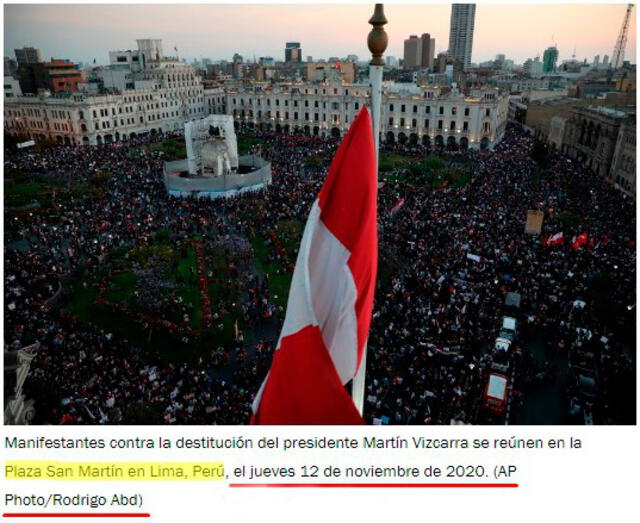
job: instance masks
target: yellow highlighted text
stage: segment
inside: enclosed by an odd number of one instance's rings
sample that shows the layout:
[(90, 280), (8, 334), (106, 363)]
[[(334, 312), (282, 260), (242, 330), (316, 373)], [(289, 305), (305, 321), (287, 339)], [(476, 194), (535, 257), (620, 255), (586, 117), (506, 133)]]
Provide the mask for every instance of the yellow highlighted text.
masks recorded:
[(222, 462), (73, 462), (34, 460), (17, 461), (5, 461), (5, 479), (16, 480), (47, 480), (70, 481), (217, 481), (225, 479), (224, 466)]

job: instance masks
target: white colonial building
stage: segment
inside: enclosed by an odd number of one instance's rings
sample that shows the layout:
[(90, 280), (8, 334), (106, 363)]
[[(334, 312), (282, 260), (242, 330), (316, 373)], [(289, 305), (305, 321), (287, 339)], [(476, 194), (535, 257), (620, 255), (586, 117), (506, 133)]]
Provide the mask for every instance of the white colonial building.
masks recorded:
[(163, 132), (183, 129), (184, 123), (207, 114), (202, 80), (196, 73), (195, 69), (173, 58), (160, 58), (145, 61), (145, 68), (132, 78), (130, 88), (119, 90), (114, 94), (100, 94), (87, 91), (51, 95), (47, 92), (42, 92), (37, 95), (24, 95), (4, 99), (5, 132), (37, 140), (53, 140), (59, 143), (74, 144), (98, 144), (127, 139), (140, 134)]
[[(494, 88), (479, 90), (466, 97), (454, 88), (445, 94), (440, 87), (409, 86), (405, 88), (390, 84), (383, 89), (381, 135), (384, 142), (405, 142), (428, 145), (455, 145), (474, 148), (492, 148), (502, 137), (506, 125), (508, 108), (508, 96)], [(369, 86), (336, 82), (328, 82), (320, 84), (290, 84), (271, 87), (261, 86), (247, 86), (228, 89), (225, 94), (227, 111), (239, 123), (277, 132), (340, 136), (344, 134), (362, 106), (368, 102)]]
[[(182, 130), (186, 122), (213, 114), (230, 114), (238, 124), (281, 132), (323, 136), (342, 136), (369, 97), (369, 86), (362, 84), (348, 84), (336, 78), (317, 83), (299, 83), (275, 85), (257, 84), (204, 89), (201, 77), (197, 75), (195, 69), (173, 58), (162, 57), (160, 44), (153, 40), (154, 48), (140, 53), (144, 60), (144, 68), (136, 73), (136, 67), (127, 68), (131, 52), (112, 52), (111, 59), (118, 63), (118, 57), (123, 56), (119, 66), (112, 71), (124, 77), (113, 80), (110, 93), (86, 91), (54, 95), (44, 92), (34, 95), (20, 95), (4, 98), (5, 132), (29, 139), (48, 140), (69, 144), (99, 144), (128, 139), (141, 134)], [(383, 88), (381, 134), (383, 142), (420, 143), (425, 145), (454, 146), (488, 149), (501, 140), (506, 125), (508, 109), (508, 95), (495, 88), (485, 88), (465, 95), (453, 88), (388, 83)], [(104, 83), (109, 74), (100, 74)]]

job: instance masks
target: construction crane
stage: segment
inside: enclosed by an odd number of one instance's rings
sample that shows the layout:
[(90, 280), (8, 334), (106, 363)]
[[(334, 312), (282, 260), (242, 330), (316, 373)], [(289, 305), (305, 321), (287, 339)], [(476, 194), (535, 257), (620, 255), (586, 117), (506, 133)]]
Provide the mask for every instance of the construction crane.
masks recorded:
[(628, 35), (628, 31), (630, 19), (631, 11), (633, 7), (633, 4), (628, 4), (625, 16), (616, 42), (610, 64), (613, 70), (620, 68), (623, 64)]

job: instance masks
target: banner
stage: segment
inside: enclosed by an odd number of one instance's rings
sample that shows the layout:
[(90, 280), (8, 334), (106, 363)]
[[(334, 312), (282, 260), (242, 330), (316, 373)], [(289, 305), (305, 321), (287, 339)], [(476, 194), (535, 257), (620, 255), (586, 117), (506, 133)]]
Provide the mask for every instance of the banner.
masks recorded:
[(525, 233), (533, 235), (540, 234), (542, 227), (544, 216), (544, 212), (537, 210), (528, 210), (526, 223), (525, 226)]

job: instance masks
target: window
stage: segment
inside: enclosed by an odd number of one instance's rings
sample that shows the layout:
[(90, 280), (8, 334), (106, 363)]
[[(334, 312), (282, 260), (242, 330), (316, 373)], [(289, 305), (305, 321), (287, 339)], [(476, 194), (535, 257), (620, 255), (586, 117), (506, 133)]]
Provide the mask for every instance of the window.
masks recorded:
[(392, 112), (394, 111), (394, 107), (393, 104), (390, 104), (389, 107), (389, 111)]
[(429, 129), (429, 120), (427, 119), (425, 119), (424, 123), (424, 127), (425, 129)]
[(403, 103), (401, 106), (401, 112), (404, 113), (405, 111), (405, 106)]
[(468, 130), (468, 122), (464, 121), (466, 122), (463, 122), (463, 130), (466, 131)]
[(414, 117), (414, 119), (412, 119), (412, 126), (413, 128), (417, 127), (417, 121)]
[(452, 121), (450, 126), (450, 130), (455, 130), (455, 128), (456, 122), (454, 121)]
[(389, 120), (389, 125), (392, 126), (394, 125), (394, 121), (393, 117), (390, 117)]
[(464, 116), (469, 116), (470, 110), (467, 106), (464, 110)]
[(442, 115), (444, 114), (444, 107), (442, 106), (440, 106), (439, 110), (439, 114)]
[(457, 107), (453, 106), (451, 109), (451, 113), (452, 115), (456, 115), (457, 113)]
[(486, 108), (485, 114), (487, 117), (490, 116), (490, 108)]
[(426, 114), (430, 114), (431, 110), (430, 112), (430, 106), (426, 106), (425, 110)]
[(359, 108), (359, 102), (355, 102), (355, 110), (358, 110)]
[(405, 126), (405, 120), (404, 118), (400, 118), (400, 126), (403, 127)]
[(443, 122), (442, 120), (438, 120), (438, 129), (442, 129), (443, 127)]

